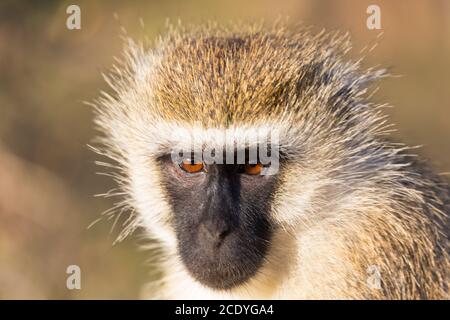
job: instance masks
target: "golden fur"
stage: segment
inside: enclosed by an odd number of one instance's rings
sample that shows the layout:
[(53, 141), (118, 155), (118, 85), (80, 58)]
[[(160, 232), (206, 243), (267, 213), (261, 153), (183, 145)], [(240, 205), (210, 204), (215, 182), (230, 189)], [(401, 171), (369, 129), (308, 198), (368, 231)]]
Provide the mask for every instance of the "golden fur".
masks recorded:
[[(116, 207), (133, 210), (125, 235), (141, 225), (150, 237), (158, 240), (158, 247), (163, 253), (158, 265), (165, 277), (151, 287), (159, 290), (146, 297), (183, 298), (222, 298), (389, 299), (449, 299), (449, 185), (407, 153), (407, 147), (386, 140), (389, 127), (377, 104), (370, 102), (367, 91), (370, 82), (385, 75), (384, 70), (362, 69), (361, 60), (353, 61), (345, 57), (350, 48), (348, 36), (337, 33), (315, 35), (303, 28), (294, 32), (280, 25), (271, 27), (237, 26), (226, 28), (208, 26), (189, 30), (173, 29), (153, 47), (128, 40), (123, 60), (106, 79), (115, 93), (103, 93), (96, 103), (97, 116), (96, 123), (104, 134), (98, 152), (116, 161), (116, 180), (121, 188), (117, 194), (123, 199)], [(258, 274), (247, 283), (229, 291), (214, 291), (194, 282), (178, 259), (174, 232), (171, 225), (171, 210), (159, 180), (159, 169), (153, 161), (156, 156), (169, 152), (176, 144), (185, 143), (194, 135), (203, 144), (219, 143), (218, 132), (228, 131), (230, 139), (245, 135), (252, 139), (254, 132), (263, 129), (280, 131), (280, 151), (284, 160), (278, 189), (274, 197), (271, 217), (275, 232), (266, 261)], [(381, 288), (367, 285), (374, 269), (381, 276)]]

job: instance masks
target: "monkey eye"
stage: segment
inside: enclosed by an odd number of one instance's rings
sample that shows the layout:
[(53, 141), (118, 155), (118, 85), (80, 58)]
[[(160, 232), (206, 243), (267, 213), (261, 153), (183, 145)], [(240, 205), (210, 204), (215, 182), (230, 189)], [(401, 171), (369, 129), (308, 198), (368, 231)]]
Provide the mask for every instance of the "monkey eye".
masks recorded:
[(246, 174), (251, 175), (258, 175), (261, 173), (263, 166), (262, 164), (258, 162), (259, 163), (253, 164), (246, 164), (244, 169)]
[(180, 164), (180, 168), (185, 171), (189, 173), (197, 173), (203, 170), (204, 166), (203, 162), (195, 163), (193, 159), (186, 159)]

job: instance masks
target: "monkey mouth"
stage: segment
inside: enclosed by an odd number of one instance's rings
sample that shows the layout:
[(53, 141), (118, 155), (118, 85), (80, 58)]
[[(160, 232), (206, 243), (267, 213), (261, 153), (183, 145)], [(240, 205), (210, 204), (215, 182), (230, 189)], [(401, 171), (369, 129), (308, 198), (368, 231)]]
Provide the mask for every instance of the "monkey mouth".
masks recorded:
[(228, 290), (245, 283), (255, 275), (262, 265), (268, 250), (268, 243), (270, 242), (257, 237), (243, 237), (239, 235), (230, 234), (220, 241), (201, 241), (188, 246), (184, 245), (179, 245), (179, 250), (182, 261), (191, 276), (201, 284), (213, 289), (222, 290)]

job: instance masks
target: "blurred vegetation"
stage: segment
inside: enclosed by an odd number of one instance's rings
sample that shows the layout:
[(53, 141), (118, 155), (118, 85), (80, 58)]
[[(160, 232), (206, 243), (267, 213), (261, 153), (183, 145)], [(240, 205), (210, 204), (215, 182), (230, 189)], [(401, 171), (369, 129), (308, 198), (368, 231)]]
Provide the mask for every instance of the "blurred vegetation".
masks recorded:
[[(292, 24), (302, 21), (317, 28), (337, 29), (351, 32), (355, 55), (365, 46), (375, 44), (379, 32), (366, 29), (366, 6), (377, 3), (381, 8), (383, 33), (378, 46), (366, 59), (366, 66), (378, 65), (391, 67), (391, 71), (403, 77), (385, 80), (374, 98), (381, 102), (388, 102), (396, 107), (389, 110), (392, 121), (397, 124), (397, 137), (411, 145), (425, 145), (418, 152), (430, 159), (439, 172), (450, 172), (450, 1), (371, 1), (261, 0), (242, 1), (236, 0), (219, 2), (203, 0), (195, 1), (7, 1), (0, 3), (0, 298), (138, 298), (142, 286), (148, 279), (147, 254), (138, 250), (137, 240), (139, 233), (112, 247), (112, 242), (118, 234), (118, 228), (110, 232), (113, 221), (102, 221), (87, 229), (100, 213), (112, 205), (111, 201), (92, 197), (113, 187), (109, 179), (96, 175), (95, 156), (86, 146), (95, 134), (92, 127), (92, 111), (81, 102), (94, 100), (100, 89), (107, 89), (101, 75), (121, 52), (120, 28), (125, 27), (128, 34), (138, 39), (145, 36), (151, 38), (164, 31), (165, 20), (199, 23), (211, 19), (220, 21), (264, 19), (268, 21), (288, 15)], [(82, 290), (66, 290), (66, 267), (71, 264), (80, 265), (82, 272)], [(71, 3), (81, 6), (82, 30), (66, 30), (66, 9)]]

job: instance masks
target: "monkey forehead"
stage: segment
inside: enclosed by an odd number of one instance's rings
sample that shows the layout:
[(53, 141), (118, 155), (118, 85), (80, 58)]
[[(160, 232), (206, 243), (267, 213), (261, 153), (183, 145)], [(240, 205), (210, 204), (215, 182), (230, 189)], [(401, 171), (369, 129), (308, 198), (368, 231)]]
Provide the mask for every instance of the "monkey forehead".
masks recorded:
[(311, 41), (307, 36), (300, 42), (298, 38), (272, 34), (244, 34), (238, 35), (228, 34), (217, 36), (202, 36), (181, 38), (160, 49), (160, 61), (155, 69), (152, 85), (152, 94), (155, 99), (153, 106), (158, 114), (166, 119), (176, 119), (186, 121), (198, 120), (216, 126), (225, 126), (236, 121), (254, 122), (258, 119), (272, 119), (285, 113), (287, 107), (292, 107), (299, 93), (299, 80), (304, 72), (303, 68), (311, 63), (314, 58)]
[(134, 146), (146, 153), (150, 146), (153, 153), (164, 152), (181, 145), (220, 147), (233, 142), (239, 147), (260, 143), (261, 137), (277, 128), (280, 151), (287, 155), (299, 154), (309, 146), (317, 145), (327, 141), (331, 143), (343, 143), (342, 135), (332, 128), (346, 130), (346, 141), (354, 136), (377, 134), (377, 124), (381, 119), (364, 100), (368, 82), (383, 77), (383, 70), (367, 70), (361, 73), (358, 61), (345, 63), (342, 59), (349, 46), (348, 36), (319, 34), (315, 36), (303, 31), (293, 34), (280, 30), (265, 32), (229, 32), (198, 35), (179, 35), (165, 39), (156, 48), (150, 49), (131, 40), (125, 51), (123, 65), (116, 66), (106, 79), (115, 94), (103, 93), (96, 103), (97, 125), (114, 139), (122, 151)]
[[(240, 150), (249, 148), (268, 147), (272, 150), (282, 151), (288, 148), (291, 154), (294, 150), (293, 139), (291, 136), (292, 130), (280, 124), (267, 124), (255, 126), (230, 126), (225, 128), (217, 127), (210, 127), (206, 128), (197, 123), (193, 125), (175, 123), (171, 122), (161, 122), (152, 128), (149, 138), (149, 146), (151, 153), (155, 156), (176, 152), (181, 150), (186, 151), (192, 151), (208, 149), (223, 150)], [(155, 144), (151, 143), (153, 134), (157, 137), (159, 143)]]

